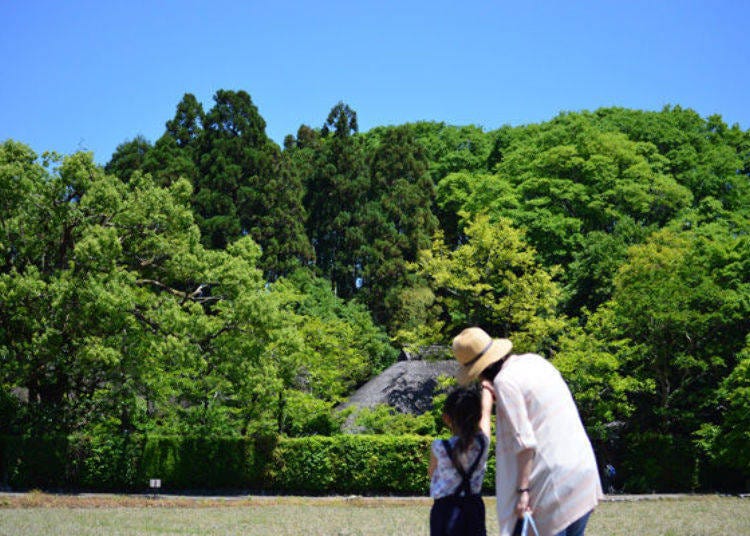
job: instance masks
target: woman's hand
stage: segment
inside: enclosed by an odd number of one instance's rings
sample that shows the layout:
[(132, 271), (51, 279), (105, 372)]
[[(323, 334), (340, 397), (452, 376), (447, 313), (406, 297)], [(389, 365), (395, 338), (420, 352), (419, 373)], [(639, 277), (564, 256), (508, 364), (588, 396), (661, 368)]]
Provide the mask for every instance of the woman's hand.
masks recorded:
[(518, 477), (516, 481), (518, 497), (516, 505), (515, 512), (518, 517), (522, 517), (526, 511), (531, 512), (530, 501), (530, 476), (532, 471), (533, 461), (536, 452), (530, 448), (526, 448), (517, 453), (518, 473)]
[(529, 493), (530, 492), (526, 491), (519, 494), (515, 509), (516, 516), (520, 518), (527, 512), (531, 512), (531, 509), (529, 505)]

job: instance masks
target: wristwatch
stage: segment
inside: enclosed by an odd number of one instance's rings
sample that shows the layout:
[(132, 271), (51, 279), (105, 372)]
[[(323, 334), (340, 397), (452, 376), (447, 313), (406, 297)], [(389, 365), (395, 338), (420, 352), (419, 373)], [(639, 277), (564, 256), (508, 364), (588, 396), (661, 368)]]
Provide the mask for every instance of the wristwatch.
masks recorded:
[(531, 491), (530, 490), (530, 488), (526, 487), (527, 488), (518, 488), (516, 492), (520, 494)]

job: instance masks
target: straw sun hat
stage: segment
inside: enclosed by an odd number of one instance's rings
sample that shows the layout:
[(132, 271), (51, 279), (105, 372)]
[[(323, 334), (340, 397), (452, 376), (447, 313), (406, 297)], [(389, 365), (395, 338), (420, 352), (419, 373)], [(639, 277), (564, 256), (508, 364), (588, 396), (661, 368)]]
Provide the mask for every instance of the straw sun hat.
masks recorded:
[(461, 366), (456, 377), (459, 384), (465, 385), (478, 378), (483, 370), (494, 363), (506, 357), (512, 349), (512, 344), (510, 340), (501, 338), (493, 339), (483, 329), (476, 327), (471, 327), (465, 329), (453, 339), (452, 349), (454, 356)]

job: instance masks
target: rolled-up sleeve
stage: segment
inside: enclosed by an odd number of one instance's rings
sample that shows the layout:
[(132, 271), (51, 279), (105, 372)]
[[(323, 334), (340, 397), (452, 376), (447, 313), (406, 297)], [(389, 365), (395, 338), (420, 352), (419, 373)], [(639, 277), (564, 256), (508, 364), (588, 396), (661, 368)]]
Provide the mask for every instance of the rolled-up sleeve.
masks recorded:
[(496, 389), (498, 396), (497, 410), (499, 419), (500, 435), (507, 444), (503, 446), (515, 453), (528, 448), (536, 449), (537, 441), (529, 415), (523, 394), (516, 384), (509, 382), (502, 382)]

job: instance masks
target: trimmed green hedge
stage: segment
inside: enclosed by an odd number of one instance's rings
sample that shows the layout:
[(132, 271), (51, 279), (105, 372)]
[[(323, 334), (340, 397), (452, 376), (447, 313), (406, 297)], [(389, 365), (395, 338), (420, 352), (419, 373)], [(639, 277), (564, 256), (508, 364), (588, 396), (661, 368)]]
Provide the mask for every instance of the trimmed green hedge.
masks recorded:
[[(361, 494), (427, 495), (429, 487), (427, 473), (431, 438), (422, 436), (348, 435), (293, 438), (271, 436), (248, 438), (208, 438), (131, 435), (119, 436), (91, 436), (78, 434), (67, 437), (36, 437), (0, 436), (0, 488), (23, 489), (141, 492), (147, 490), (149, 478), (161, 478), (163, 491), (208, 491), (212, 490), (293, 494)], [(623, 457), (619, 473), (627, 477), (625, 484), (628, 491), (684, 491), (700, 489), (723, 490), (746, 489), (746, 475), (697, 458), (690, 446), (676, 443), (668, 436), (630, 434), (627, 438), (630, 453)], [(494, 493), (495, 459), (491, 445), (484, 485), (484, 492)]]
[(427, 473), (430, 439), (417, 436), (369, 436), (350, 435), (346, 436), (300, 438), (280, 441), (273, 453), (272, 463), (268, 468), (267, 475), (275, 488), (299, 493), (390, 493), (423, 494), (430, 488)]
[(9, 486), (13, 488), (55, 488), (64, 487), (69, 478), (67, 467), (67, 453), (68, 441), (63, 437), (46, 437), (28, 438), (12, 436), (0, 436), (0, 485), (4, 487)]
[[(328, 437), (316, 436), (304, 438), (265, 437), (251, 438), (202, 438), (127, 436), (102, 438), (78, 435), (65, 438), (25, 438), (0, 436), (0, 484), (16, 489), (81, 489), (103, 491), (145, 491), (150, 478), (161, 478), (163, 491), (190, 490), (252, 490), (279, 493), (330, 494), (390, 494), (427, 495), (429, 487), (427, 471), (431, 438), (418, 436), (346, 435)], [(494, 458), (490, 457), (485, 484), (486, 491), (492, 491), (494, 479)]]
[(248, 487), (256, 483), (258, 479), (253, 470), (254, 445), (246, 439), (219, 438), (215, 439), (200, 438), (154, 437), (148, 439), (145, 443), (141, 460), (141, 473), (145, 482), (150, 478), (161, 478), (164, 486), (170, 489), (219, 489)]

